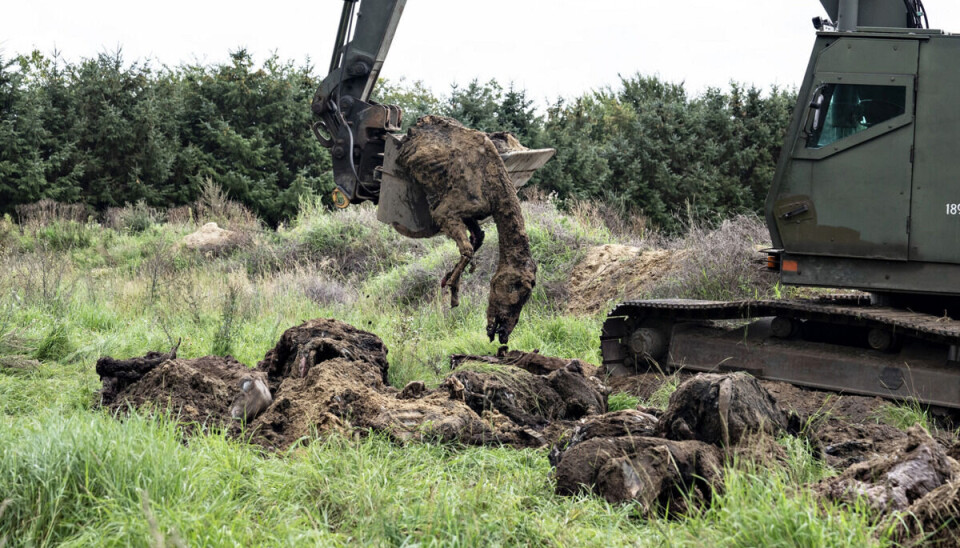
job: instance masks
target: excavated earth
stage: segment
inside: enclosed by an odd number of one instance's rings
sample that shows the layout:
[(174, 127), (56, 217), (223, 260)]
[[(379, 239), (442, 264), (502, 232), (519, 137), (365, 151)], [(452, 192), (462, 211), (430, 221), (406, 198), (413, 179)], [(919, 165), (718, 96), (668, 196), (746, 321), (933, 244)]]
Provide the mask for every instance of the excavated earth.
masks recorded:
[[(175, 349), (128, 360), (100, 359), (96, 368), (102, 379), (101, 404), (121, 416), (131, 408), (170, 411), (185, 425), (186, 435), (215, 426), (270, 450), (283, 450), (334, 432), (349, 434), (378, 432), (400, 443), (427, 441), (549, 449), (557, 493), (570, 496), (587, 490), (613, 503), (635, 501), (644, 511), (680, 515), (723, 489), (723, 464), (746, 458), (767, 462), (785, 457), (775, 439), (780, 436), (803, 436), (838, 474), (812, 487), (823, 499), (850, 504), (860, 500), (887, 518), (901, 540), (953, 546), (960, 542), (960, 526), (955, 519), (960, 506), (960, 446), (954, 438), (915, 427), (906, 432), (878, 423), (876, 416), (884, 400), (808, 390), (780, 383), (759, 381), (744, 373), (684, 375), (664, 410), (649, 407), (607, 412), (607, 396), (612, 392), (629, 392), (646, 399), (669, 379), (653, 372), (633, 377), (604, 379), (592, 364), (504, 349), (494, 356), (452, 355), (450, 372), (439, 386), (431, 389), (417, 380), (398, 390), (388, 384), (387, 348), (377, 336), (333, 319), (315, 319), (287, 330), (253, 370), (229, 357), (177, 358)], [(245, 424), (230, 417), (232, 408), (245, 397), (240, 387), (245, 379), (264, 383), (273, 400)]]
[(628, 295), (645, 295), (673, 274), (682, 260), (683, 251), (659, 249), (647, 250), (632, 246), (617, 244), (606, 244), (589, 249), (584, 257), (574, 268), (567, 285), (567, 290), (571, 297), (567, 304), (568, 312), (579, 314), (594, 314), (608, 310), (610, 301)]
[[(97, 365), (105, 387), (101, 392), (102, 404), (115, 412), (132, 408), (164, 409), (176, 414), (190, 429), (220, 427), (239, 435), (241, 423), (231, 418), (230, 408), (241, 398), (241, 379), (252, 378), (264, 380), (272, 396), (272, 403), (244, 427), (252, 442), (273, 449), (283, 449), (331, 431), (378, 431), (398, 441), (419, 440), (455, 441), (467, 444), (504, 444), (520, 447), (541, 447), (559, 432), (558, 424), (605, 412), (607, 391), (592, 369), (578, 361), (544, 357), (537, 354), (513, 354), (506, 358), (458, 356), (458, 367), (437, 389), (428, 390), (422, 382), (413, 382), (401, 391), (387, 384), (387, 349), (377, 336), (332, 319), (316, 319), (287, 330), (253, 371), (230, 357), (215, 356), (186, 360), (158, 353), (128, 360), (101, 359)], [(118, 384), (117, 378), (130, 379)]]

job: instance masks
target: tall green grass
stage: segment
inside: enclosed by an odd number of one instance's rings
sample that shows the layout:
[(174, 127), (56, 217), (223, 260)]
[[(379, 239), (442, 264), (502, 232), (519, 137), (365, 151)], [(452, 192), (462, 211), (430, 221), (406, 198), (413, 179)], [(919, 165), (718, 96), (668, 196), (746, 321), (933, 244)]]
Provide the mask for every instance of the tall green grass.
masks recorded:
[[(284, 329), (315, 317), (334, 317), (380, 335), (389, 349), (390, 383), (399, 387), (417, 378), (435, 386), (447, 373), (451, 353), (487, 354), (498, 348), (485, 337), (485, 287), (496, 261), (496, 233), (491, 226), (475, 272), (467, 275), (460, 307), (451, 310), (438, 286), (440, 276), (456, 259), (456, 248), (444, 238), (408, 240), (377, 224), (368, 207), (331, 214), (308, 202), (292, 228), (254, 234), (246, 246), (214, 257), (197, 254), (177, 244), (195, 225), (140, 223), (114, 230), (86, 224), (21, 231), (4, 220), (0, 253), (0, 357), (17, 367), (0, 366), (0, 542), (11, 546), (308, 545), (781, 546), (887, 544), (871, 537), (877, 532), (865, 511), (821, 505), (801, 484), (829, 472), (814, 468), (808, 447), (792, 447), (787, 467), (730, 468), (724, 491), (708, 506), (681, 520), (644, 516), (635, 505), (612, 506), (593, 496), (556, 497), (545, 451), (410, 444), (402, 447), (379, 437), (333, 437), (275, 456), (215, 432), (184, 441), (173, 418), (132, 415), (121, 422), (94, 407), (98, 385), (93, 363), (103, 354), (121, 358), (169, 348), (180, 338), (179, 356), (189, 358), (224, 352), (253, 367), (275, 343)], [(600, 224), (586, 225), (546, 204), (526, 204), (525, 213), (541, 280), (511, 339), (511, 348), (599, 363), (600, 317), (566, 315), (563, 281), (588, 247), (617, 240)], [(664, 405), (676, 383), (669, 383), (645, 405)]]

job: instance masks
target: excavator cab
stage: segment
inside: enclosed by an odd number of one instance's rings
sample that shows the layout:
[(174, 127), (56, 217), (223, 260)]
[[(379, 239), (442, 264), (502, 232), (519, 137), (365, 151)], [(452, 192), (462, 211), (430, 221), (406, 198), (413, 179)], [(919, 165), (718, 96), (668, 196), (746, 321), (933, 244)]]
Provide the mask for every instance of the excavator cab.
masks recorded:
[(940, 314), (960, 291), (960, 215), (951, 211), (960, 170), (955, 144), (960, 138), (960, 116), (955, 91), (960, 83), (960, 37), (927, 28), (922, 3), (916, 0), (853, 1), (821, 0), (831, 20), (818, 33), (766, 204), (767, 219), (783, 284), (858, 289), (916, 308), (919, 301), (937, 301)]

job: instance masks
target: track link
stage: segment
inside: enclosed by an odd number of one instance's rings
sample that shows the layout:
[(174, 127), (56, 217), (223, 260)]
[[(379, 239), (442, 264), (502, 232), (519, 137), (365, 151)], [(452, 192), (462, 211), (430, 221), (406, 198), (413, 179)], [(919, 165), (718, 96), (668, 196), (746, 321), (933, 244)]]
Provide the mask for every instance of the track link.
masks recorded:
[[(899, 399), (913, 399), (941, 406), (960, 408), (960, 321), (902, 309), (870, 305), (868, 298), (854, 295), (829, 297), (813, 300), (766, 300), (710, 301), (673, 299), (625, 301), (612, 309), (602, 329), (601, 344), (604, 364), (610, 374), (623, 374), (647, 368), (655, 362), (662, 366), (702, 371), (746, 370), (757, 376), (806, 386)], [(886, 352), (872, 350), (864, 345), (849, 347), (807, 341), (782, 329), (777, 338), (776, 320), (785, 325), (820, 325), (836, 331), (859, 330), (878, 342), (876, 348), (885, 341), (899, 341)], [(753, 322), (741, 329), (704, 328), (715, 320), (741, 320)]]

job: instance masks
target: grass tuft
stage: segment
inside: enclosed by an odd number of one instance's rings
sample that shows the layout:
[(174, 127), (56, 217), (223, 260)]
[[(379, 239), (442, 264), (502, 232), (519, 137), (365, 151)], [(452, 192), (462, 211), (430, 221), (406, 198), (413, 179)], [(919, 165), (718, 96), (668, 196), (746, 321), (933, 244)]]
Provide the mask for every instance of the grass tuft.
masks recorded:
[(677, 389), (681, 383), (679, 373), (675, 373), (665, 377), (660, 385), (655, 392), (648, 397), (643, 403), (646, 407), (652, 407), (665, 410), (669, 403), (670, 398)]
[(609, 396), (607, 401), (608, 411), (612, 412), (631, 409), (636, 409), (640, 402), (640, 398), (624, 392), (620, 392)]
[(874, 418), (878, 423), (886, 424), (902, 430), (906, 430), (918, 424), (924, 429), (929, 431), (933, 425), (928, 408), (922, 405), (915, 398), (904, 402), (884, 404), (875, 411)]
[(35, 359), (43, 361), (65, 361), (72, 350), (72, 346), (69, 338), (67, 324), (62, 322), (57, 322), (52, 325), (39, 342), (33, 356)]

